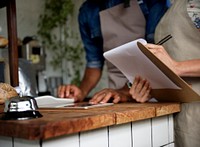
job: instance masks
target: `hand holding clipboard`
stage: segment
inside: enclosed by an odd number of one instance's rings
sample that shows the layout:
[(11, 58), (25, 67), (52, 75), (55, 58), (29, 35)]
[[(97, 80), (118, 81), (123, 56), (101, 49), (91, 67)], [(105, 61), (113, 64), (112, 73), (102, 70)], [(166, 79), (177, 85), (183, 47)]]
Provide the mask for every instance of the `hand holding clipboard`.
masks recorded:
[(145, 47), (146, 41), (143, 39), (139, 39), (134, 41), (133, 41), (113, 49), (109, 51), (104, 53), (104, 57), (118, 68), (127, 78), (130, 82), (132, 82), (134, 78), (135, 75), (139, 75), (144, 78), (151, 82), (150, 83), (152, 88), (152, 90), (151, 95), (157, 99), (158, 101), (175, 102), (185, 102), (198, 101), (200, 100), (200, 96), (194, 91), (191, 88), (188, 84), (172, 71), (162, 62), (155, 56)]

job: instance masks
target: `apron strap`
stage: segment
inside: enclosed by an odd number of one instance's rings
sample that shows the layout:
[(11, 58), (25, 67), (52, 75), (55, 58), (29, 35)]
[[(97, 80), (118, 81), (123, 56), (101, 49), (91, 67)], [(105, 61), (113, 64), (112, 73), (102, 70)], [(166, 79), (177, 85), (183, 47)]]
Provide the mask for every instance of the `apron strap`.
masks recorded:
[(124, 0), (124, 8), (130, 7), (130, 0)]

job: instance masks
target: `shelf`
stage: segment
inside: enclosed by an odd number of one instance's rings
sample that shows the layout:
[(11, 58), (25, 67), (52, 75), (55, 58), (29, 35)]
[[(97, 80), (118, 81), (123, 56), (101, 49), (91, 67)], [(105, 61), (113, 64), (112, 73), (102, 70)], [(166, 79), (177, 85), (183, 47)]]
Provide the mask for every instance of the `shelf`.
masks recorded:
[(0, 8), (6, 7), (7, 14), (8, 36), (9, 43), (8, 46), (9, 56), (9, 60), (10, 78), (10, 84), (14, 87), (18, 86), (19, 85), (18, 74), (18, 59), (17, 42), (17, 34), (16, 17), (16, 1), (14, 0), (1, 0), (0, 3)]

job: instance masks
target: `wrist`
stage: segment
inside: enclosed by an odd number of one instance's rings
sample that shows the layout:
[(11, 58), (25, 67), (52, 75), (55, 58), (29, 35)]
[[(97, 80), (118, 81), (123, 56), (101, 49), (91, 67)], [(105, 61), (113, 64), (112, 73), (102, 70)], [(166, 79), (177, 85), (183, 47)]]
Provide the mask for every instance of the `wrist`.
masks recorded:
[(175, 62), (174, 71), (178, 76), (182, 76), (183, 74), (181, 63), (182, 62)]
[(124, 102), (132, 102), (133, 100), (130, 94), (129, 93), (129, 89), (124, 88), (122, 89), (118, 89), (117, 91), (121, 96), (121, 100), (119, 101)]
[(81, 92), (80, 99), (79, 97), (80, 101), (83, 101), (87, 96), (88, 94), (89, 93), (80, 87)]

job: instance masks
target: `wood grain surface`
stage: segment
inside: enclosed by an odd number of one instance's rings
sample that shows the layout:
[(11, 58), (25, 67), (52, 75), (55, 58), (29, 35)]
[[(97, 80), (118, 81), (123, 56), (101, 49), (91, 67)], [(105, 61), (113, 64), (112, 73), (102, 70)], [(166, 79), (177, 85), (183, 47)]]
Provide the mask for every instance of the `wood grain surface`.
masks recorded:
[[(180, 103), (142, 103), (144, 104), (138, 103), (122, 103), (120, 104), (114, 104), (113, 106), (94, 108), (86, 110), (70, 110), (63, 108), (41, 109), (37, 110), (43, 115), (43, 117), (34, 119), (24, 120), (0, 120), (0, 136), (7, 136), (27, 139), (32, 140), (47, 139), (64, 135), (80, 132), (99, 128), (114, 125), (152, 118), (156, 117), (175, 113), (180, 112)], [(3, 105), (0, 105), (0, 111), (2, 115), (4, 107)]]

